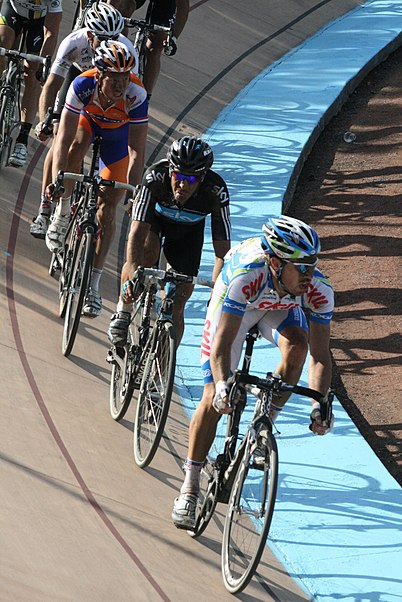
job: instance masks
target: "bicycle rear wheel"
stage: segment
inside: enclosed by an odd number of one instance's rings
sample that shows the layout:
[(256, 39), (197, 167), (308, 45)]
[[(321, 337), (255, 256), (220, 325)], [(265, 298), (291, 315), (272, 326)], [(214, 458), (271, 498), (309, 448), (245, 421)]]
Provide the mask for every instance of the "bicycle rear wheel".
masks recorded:
[(222, 573), (225, 586), (230, 593), (237, 593), (242, 591), (248, 584), (256, 570), (265, 547), (274, 509), (276, 495), (278, 475), (278, 455), (276, 441), (269, 429), (264, 430), (260, 437), (266, 449), (266, 459), (264, 470), (254, 467), (251, 449), (252, 443), (249, 438), (243, 459), (238, 469), (231, 492), (224, 528), (222, 548)]
[(77, 254), (74, 257), (74, 261), (71, 270), (71, 280), (67, 292), (67, 299), (65, 312), (64, 325), (62, 344), (62, 352), (66, 357), (71, 353), (75, 340), (81, 316), (82, 309), (86, 293), (88, 288), (92, 265), (94, 250), (94, 235), (89, 232), (84, 232), (81, 239), (77, 241), (79, 245)]
[(176, 343), (173, 325), (169, 322), (160, 322), (155, 324), (149, 343), (149, 349), (142, 379), (137, 406), (134, 427), (134, 438), (133, 445), (135, 461), (139, 467), (144, 468), (152, 461), (163, 433), (169, 409), (173, 386), (176, 357)]

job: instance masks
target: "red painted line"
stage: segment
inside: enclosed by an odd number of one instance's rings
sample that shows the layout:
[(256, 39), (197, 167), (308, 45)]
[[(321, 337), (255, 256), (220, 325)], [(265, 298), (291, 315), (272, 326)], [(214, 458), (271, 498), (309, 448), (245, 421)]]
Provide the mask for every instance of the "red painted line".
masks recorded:
[(78, 469), (65, 444), (48, 410), (35, 379), (23, 346), (17, 315), (13, 286), (13, 271), (17, 237), (21, 214), (24, 205), (25, 197), (33, 171), (46, 147), (42, 144), (35, 152), (25, 172), (18, 195), (11, 224), (8, 245), (7, 249), (9, 253), (6, 262), (6, 292), (11, 325), (17, 351), (28, 382), (41, 413), (57, 445), (87, 500), (104, 524), (155, 590), (164, 602), (171, 602), (167, 596), (104, 511), (95, 498)]

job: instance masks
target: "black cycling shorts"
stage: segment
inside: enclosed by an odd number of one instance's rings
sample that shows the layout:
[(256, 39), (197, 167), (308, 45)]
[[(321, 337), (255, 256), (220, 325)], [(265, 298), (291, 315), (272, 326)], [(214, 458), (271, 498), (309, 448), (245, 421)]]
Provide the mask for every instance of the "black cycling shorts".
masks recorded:
[[(150, 0), (149, 5), (147, 10), (147, 14), (146, 19), (151, 23), (160, 25), (165, 26), (169, 26), (169, 20), (173, 18), (176, 10), (176, 0)], [(136, 10), (140, 8), (144, 5), (146, 0), (136, 0)]]
[(198, 225), (190, 226), (173, 224), (160, 219), (156, 214), (151, 224), (151, 231), (157, 234), (163, 241), (163, 251), (168, 262), (175, 271), (188, 275), (197, 276), (199, 270), (204, 239), (204, 222)]
[(27, 30), (26, 48), (26, 52), (31, 53), (39, 53), (43, 44), (44, 36), (44, 27), (45, 17), (37, 19), (31, 19), (20, 16), (12, 7), (9, 0), (3, 0), (0, 17), (0, 24), (10, 27), (15, 33), (16, 38), (20, 35), (23, 29)]

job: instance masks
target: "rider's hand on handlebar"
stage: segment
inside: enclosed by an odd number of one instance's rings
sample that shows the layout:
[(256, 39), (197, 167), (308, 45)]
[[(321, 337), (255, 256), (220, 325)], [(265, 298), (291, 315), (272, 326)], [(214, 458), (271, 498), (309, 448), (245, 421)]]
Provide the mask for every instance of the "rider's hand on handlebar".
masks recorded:
[(51, 201), (54, 202), (58, 200), (61, 197), (65, 190), (63, 186), (60, 186), (54, 183), (51, 183), (46, 187), (45, 192), (46, 198)]
[(316, 435), (324, 435), (328, 433), (332, 430), (334, 422), (334, 416), (331, 412), (330, 424), (328, 426), (327, 421), (322, 421), (320, 409), (320, 405), (318, 402), (314, 402), (312, 408), (311, 414), (310, 415), (311, 423), (308, 428)]
[(39, 122), (35, 127), (35, 135), (39, 140), (44, 142), (45, 141), (51, 136), (52, 136), (52, 132), (48, 128), (44, 128), (44, 122)]
[(143, 281), (142, 274), (137, 270), (134, 274), (132, 279), (127, 281), (123, 283), (122, 288), (121, 295), (124, 302), (125, 303), (135, 302), (144, 290), (144, 286)]
[(215, 395), (213, 399), (212, 405), (215, 410), (220, 414), (228, 414), (232, 412), (232, 409), (229, 405), (229, 389), (228, 385), (226, 381), (218, 381), (215, 386)]

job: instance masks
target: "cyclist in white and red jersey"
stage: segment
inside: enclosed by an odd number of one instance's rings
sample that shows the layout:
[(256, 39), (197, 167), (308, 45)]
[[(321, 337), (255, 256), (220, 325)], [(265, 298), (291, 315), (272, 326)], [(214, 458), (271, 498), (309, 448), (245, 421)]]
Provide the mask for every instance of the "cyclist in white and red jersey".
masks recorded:
[[(112, 6), (100, 1), (91, 6), (86, 14), (85, 27), (69, 34), (62, 42), (59, 47), (48, 78), (39, 99), (39, 123), (35, 128), (38, 138), (43, 141), (48, 138), (49, 133), (43, 133), (42, 128), (48, 108), (52, 106), (53, 132), (56, 135), (67, 92), (72, 81), (83, 72), (93, 67), (95, 51), (103, 40), (117, 40), (125, 44), (135, 56), (134, 75), (138, 69), (138, 60), (137, 53), (129, 39), (120, 34), (124, 26), (124, 21), (120, 12)], [(42, 190), (39, 211), (30, 228), (30, 234), (36, 238), (44, 239), (49, 223), (51, 211), (51, 205), (45, 194), (46, 187), (52, 182), (52, 165), (53, 149), (52, 145), (45, 159), (42, 180)]]
[[(55, 182), (59, 170), (74, 172), (80, 172), (82, 162), (94, 136), (101, 136), (99, 164), (99, 174), (102, 178), (136, 185), (140, 183), (143, 170), (148, 120), (148, 103), (145, 90), (141, 82), (131, 71), (135, 62), (134, 54), (123, 44), (117, 41), (103, 41), (95, 52), (95, 69), (87, 71), (75, 78), (68, 91), (54, 150), (53, 163), (53, 178)], [(99, 292), (99, 283), (107, 253), (114, 236), (116, 209), (123, 193), (118, 189), (106, 188), (98, 201), (98, 211), (99, 233), (89, 291), (83, 309), (84, 316), (95, 317), (101, 313), (102, 301)], [(58, 251), (63, 245), (69, 219), (72, 184), (69, 180), (65, 185), (65, 195), (57, 206), (46, 234), (46, 245), (51, 252)], [(54, 186), (49, 185), (47, 192), (50, 196), (54, 191)]]
[[(11, 49), (23, 30), (27, 31), (26, 45), (25, 52), (32, 54), (39, 54), (43, 56), (52, 55), (56, 47), (60, 24), (62, 17), (62, 0), (3, 0), (0, 17), (0, 47)], [(21, 127), (15, 145), (14, 150), (10, 157), (9, 164), (20, 168), (25, 165), (27, 158), (28, 137), (37, 112), (40, 87), (36, 74), (38, 67), (38, 63), (26, 63), (25, 78), (25, 86), (21, 104)], [(5, 58), (0, 56), (0, 75), (5, 67)]]
[[(185, 479), (178, 498), (176, 498), (172, 514), (174, 524), (179, 528), (193, 528), (195, 524), (195, 511), (199, 489), (200, 471), (215, 437), (216, 426), (221, 414), (229, 414), (227, 380), (238, 365), (244, 341), (251, 327), (257, 326), (262, 336), (279, 348), (282, 358), (275, 370), (288, 383), (297, 384), (310, 347), (309, 386), (326, 396), (331, 383), (330, 326), (334, 305), (333, 288), (317, 267), (320, 242), (317, 233), (304, 222), (283, 215), (269, 219), (263, 227), (264, 236), (248, 239), (232, 249), (226, 256), (222, 271), (216, 282), (206, 317), (201, 349), (201, 361), (204, 380), (203, 396), (190, 423), (188, 456), (185, 465)], [(314, 401), (311, 417), (313, 432), (322, 436), (333, 426), (322, 423)], [(281, 393), (274, 397), (270, 417), (276, 418), (289, 397), (289, 393)], [(309, 310), (310, 322), (309, 327), (303, 310)]]

